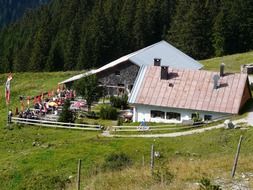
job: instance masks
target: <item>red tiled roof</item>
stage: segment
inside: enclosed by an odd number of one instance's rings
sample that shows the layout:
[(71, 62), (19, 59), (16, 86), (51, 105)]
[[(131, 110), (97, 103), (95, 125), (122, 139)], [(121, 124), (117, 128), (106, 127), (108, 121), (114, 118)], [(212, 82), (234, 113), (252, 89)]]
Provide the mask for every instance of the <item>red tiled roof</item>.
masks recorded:
[(132, 103), (158, 106), (165, 107), (189, 109), (207, 111), (228, 113), (237, 114), (239, 111), (243, 94), (247, 80), (247, 75), (238, 73), (234, 74), (227, 74), (219, 79), (220, 86), (218, 89), (214, 89), (213, 76), (220, 73), (201, 70), (181, 70), (169, 69), (169, 74), (172, 76), (167, 80), (160, 80), (161, 67), (155, 66), (148, 66), (141, 81), (136, 81), (141, 83), (140, 88), (133, 90), (137, 90), (135, 99)]

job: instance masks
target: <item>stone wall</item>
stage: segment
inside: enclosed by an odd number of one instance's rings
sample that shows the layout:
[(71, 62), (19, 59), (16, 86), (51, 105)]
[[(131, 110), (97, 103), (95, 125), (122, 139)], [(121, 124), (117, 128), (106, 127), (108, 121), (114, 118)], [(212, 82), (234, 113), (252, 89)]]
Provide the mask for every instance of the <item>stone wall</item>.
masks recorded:
[[(107, 86), (117, 86), (126, 87), (130, 90), (131, 90), (135, 81), (137, 74), (138, 74), (139, 66), (136, 65), (130, 62), (124, 62), (116, 66), (101, 72), (97, 74), (97, 76), (99, 80), (100, 83)], [(110, 92), (109, 93), (109, 94), (113, 94), (118, 93), (118, 90), (115, 88), (108, 88)]]

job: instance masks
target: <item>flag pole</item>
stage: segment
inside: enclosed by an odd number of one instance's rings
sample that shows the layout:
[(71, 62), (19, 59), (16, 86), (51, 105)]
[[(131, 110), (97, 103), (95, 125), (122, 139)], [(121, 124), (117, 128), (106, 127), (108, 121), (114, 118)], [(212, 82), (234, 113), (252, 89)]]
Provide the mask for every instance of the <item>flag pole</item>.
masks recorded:
[(7, 127), (9, 130), (9, 104), (7, 104)]
[(11, 118), (11, 114), (9, 114), (10, 94), (10, 87), (11, 83), (10, 85), (12, 79), (12, 75), (11, 72), (8, 76), (5, 86), (5, 96), (7, 107), (7, 128), (9, 128), (11, 119), (10, 116)]

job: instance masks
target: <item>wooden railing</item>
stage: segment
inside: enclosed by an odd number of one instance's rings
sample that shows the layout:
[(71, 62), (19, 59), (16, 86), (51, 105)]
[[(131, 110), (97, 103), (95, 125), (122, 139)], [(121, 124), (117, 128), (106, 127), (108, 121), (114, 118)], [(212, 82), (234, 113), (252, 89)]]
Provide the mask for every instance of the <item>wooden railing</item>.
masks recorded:
[(28, 119), (24, 118), (12, 117), (11, 120), (12, 123), (16, 123), (28, 125), (32, 125), (44, 127), (56, 128), (69, 129), (83, 130), (98, 131), (102, 129), (103, 128), (99, 125), (80, 124), (72, 123), (57, 122), (51, 121), (42, 120)]

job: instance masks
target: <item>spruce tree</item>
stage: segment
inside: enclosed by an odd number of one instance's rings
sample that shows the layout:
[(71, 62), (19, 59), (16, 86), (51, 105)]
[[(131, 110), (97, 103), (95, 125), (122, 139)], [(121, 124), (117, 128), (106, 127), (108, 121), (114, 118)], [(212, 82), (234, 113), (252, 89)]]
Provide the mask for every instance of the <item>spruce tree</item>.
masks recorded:
[(144, 5), (145, 0), (139, 0), (136, 6), (135, 19), (133, 25), (133, 36), (135, 44), (135, 49), (139, 49), (144, 47), (146, 44), (146, 42), (145, 37), (148, 30), (147, 29), (146, 18), (145, 7), (145, 3)]
[(205, 2), (198, 0), (188, 1), (184, 1), (178, 0), (177, 10), (173, 19), (173, 22), (170, 29), (168, 34), (167, 39), (178, 48), (184, 51), (191, 56), (197, 59), (201, 59), (206, 58), (213, 53), (211, 38), (211, 32), (212, 24), (209, 14), (210, 14)]

